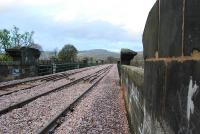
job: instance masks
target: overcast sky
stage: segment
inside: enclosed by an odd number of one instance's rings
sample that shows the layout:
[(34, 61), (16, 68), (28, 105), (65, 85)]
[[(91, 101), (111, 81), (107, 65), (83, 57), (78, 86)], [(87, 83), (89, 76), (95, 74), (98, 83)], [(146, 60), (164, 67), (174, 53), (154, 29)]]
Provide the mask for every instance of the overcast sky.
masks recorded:
[(142, 44), (142, 34), (147, 16), (149, 11), (153, 5), (156, 0), (0, 0), (0, 29), (6, 28), (11, 29), (14, 25), (20, 28), (21, 31), (34, 31), (34, 41), (42, 46), (44, 50), (54, 50), (55, 48), (60, 49), (62, 48), (64, 44), (70, 43), (75, 45), (78, 50), (101, 49), (105, 49), (113, 51), (120, 51), (121, 48), (129, 48), (136, 51), (140, 51), (143, 49)]

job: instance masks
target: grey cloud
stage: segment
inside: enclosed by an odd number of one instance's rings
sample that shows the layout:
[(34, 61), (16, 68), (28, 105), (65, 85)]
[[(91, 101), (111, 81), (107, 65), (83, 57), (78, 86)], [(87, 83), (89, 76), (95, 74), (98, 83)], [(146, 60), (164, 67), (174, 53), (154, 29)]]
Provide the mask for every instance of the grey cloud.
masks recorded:
[[(78, 43), (80, 43), (78, 47), (88, 49), (84, 44), (90, 44), (87, 46), (91, 49), (103, 46), (108, 48), (110, 43), (110, 47), (115, 47), (112, 49), (118, 49), (124, 46), (119, 46), (120, 44), (117, 42), (124, 42), (127, 46), (131, 46), (132, 43), (141, 41), (141, 33), (134, 37), (130, 33), (119, 26), (114, 25), (108, 22), (102, 21), (95, 21), (89, 22), (82, 20), (75, 20), (70, 22), (64, 23), (58, 23), (54, 21), (52, 17), (43, 16), (34, 10), (37, 9), (30, 9), (27, 7), (17, 7), (13, 9), (5, 12), (0, 12), (0, 23), (1, 21), (0, 29), (5, 28), (10, 28), (14, 25), (18, 26), (21, 30), (28, 31), (32, 30), (35, 31), (35, 40), (44, 45), (44, 49), (54, 48), (60, 44), (66, 43), (68, 41), (72, 41)], [(111, 44), (119, 44), (117, 46)], [(85, 46), (81, 46), (82, 43)], [(101, 43), (105, 43), (101, 45)]]

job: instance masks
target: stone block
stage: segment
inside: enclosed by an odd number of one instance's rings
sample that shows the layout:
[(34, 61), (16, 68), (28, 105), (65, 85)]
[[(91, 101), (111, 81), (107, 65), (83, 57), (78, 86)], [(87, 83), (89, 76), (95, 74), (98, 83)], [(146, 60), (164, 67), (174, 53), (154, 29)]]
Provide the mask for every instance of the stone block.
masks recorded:
[(130, 131), (133, 133), (139, 133), (142, 128), (141, 124), (143, 123), (143, 99), (143, 90), (144, 74), (144, 70), (140, 68), (135, 67), (131, 66), (123, 65), (121, 67), (121, 84), (124, 90), (125, 100), (128, 114), (128, 118), (130, 126)]
[(146, 104), (146, 109), (149, 114), (153, 116), (151, 117), (154, 119), (157, 118), (158, 120), (163, 113), (164, 102), (165, 90), (165, 82), (166, 66), (164, 61), (147, 61), (145, 62), (144, 79), (144, 96)]
[(155, 57), (156, 50), (157, 52), (158, 50), (158, 37), (159, 21), (159, 5), (158, 0), (154, 5), (150, 12), (149, 13), (146, 23), (145, 28), (143, 34), (143, 44), (144, 52), (143, 50), (144, 59), (148, 58)]
[(199, 133), (199, 128), (200, 124), (199, 120), (200, 116), (199, 114), (200, 110), (200, 94), (199, 90), (200, 80), (200, 61), (189, 61), (181, 62), (173, 61), (173, 62), (167, 64), (166, 86), (165, 107), (165, 119), (175, 133), (184, 134), (188, 133), (197, 134)]
[(158, 47), (159, 51), (158, 53), (159, 57), (177, 57), (182, 55), (182, 33), (183, 15), (183, 0), (160, 0), (160, 19), (159, 26), (160, 24), (159, 33), (159, 40)]
[(184, 55), (188, 56), (191, 55), (192, 51), (195, 50), (195, 49), (200, 51), (200, 1), (198, 0), (186, 0), (185, 9), (185, 20), (184, 25), (185, 23), (184, 34)]
[(129, 49), (121, 49), (120, 57), (121, 65), (130, 65), (131, 59), (133, 59), (136, 54), (137, 56), (137, 52), (135, 52)]

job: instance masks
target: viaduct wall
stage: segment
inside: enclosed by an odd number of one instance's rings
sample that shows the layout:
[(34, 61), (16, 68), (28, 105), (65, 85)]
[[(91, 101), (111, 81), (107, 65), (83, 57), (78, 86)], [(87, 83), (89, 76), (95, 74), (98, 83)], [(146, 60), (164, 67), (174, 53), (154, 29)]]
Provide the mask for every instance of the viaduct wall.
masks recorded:
[(1, 60), (0, 65), (0, 82), (4, 81), (13, 80), (20, 78), (30, 77), (32, 76), (36, 76), (37, 74), (37, 67), (34, 65), (21, 65), (21, 63), (16, 61), (8, 62), (2, 62)]
[[(138, 134), (200, 134), (200, 88), (199, 90), (200, 82), (200, 7), (200, 0), (158, 0), (150, 11), (146, 24), (143, 35), (144, 61), (145, 61), (144, 70), (144, 82), (142, 87), (137, 79), (143, 76), (137, 71), (141, 72), (137, 68), (121, 65), (121, 83), (124, 89), (130, 124), (132, 132)], [(137, 78), (133, 75), (137, 73)]]
[(140, 131), (142, 131), (144, 115), (144, 108), (143, 102), (144, 104), (144, 98), (143, 94), (144, 90), (144, 70), (141, 68), (136, 67), (128, 65), (121, 65), (120, 69), (121, 71), (121, 86), (124, 92), (125, 103), (126, 105), (128, 116), (129, 124), (131, 132), (131, 133), (140, 134)]

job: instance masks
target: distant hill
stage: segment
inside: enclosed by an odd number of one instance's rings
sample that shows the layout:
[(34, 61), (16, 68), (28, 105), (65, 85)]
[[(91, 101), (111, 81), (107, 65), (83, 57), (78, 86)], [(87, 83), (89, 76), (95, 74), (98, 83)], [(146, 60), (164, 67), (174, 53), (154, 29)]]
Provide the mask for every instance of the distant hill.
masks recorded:
[[(104, 49), (94, 49), (90, 50), (80, 51), (78, 53), (78, 58), (89, 57), (94, 57), (96, 59), (105, 59), (110, 56), (114, 57), (115, 58), (120, 58), (120, 53), (114, 52), (109, 51)], [(41, 53), (40, 60), (46, 60), (51, 59), (49, 58), (55, 55), (55, 53), (51, 51), (50, 51), (44, 51)], [(134, 59), (137, 60), (135, 59), (139, 60), (143, 60), (143, 52), (136, 52), (138, 53), (135, 57)]]
[(120, 56), (120, 54), (115, 52), (113, 52), (103, 49), (91, 49), (93, 50), (79, 51), (78, 56), (79, 57), (93, 57), (97, 59), (105, 59), (110, 56), (114, 57), (115, 58), (119, 58)]

